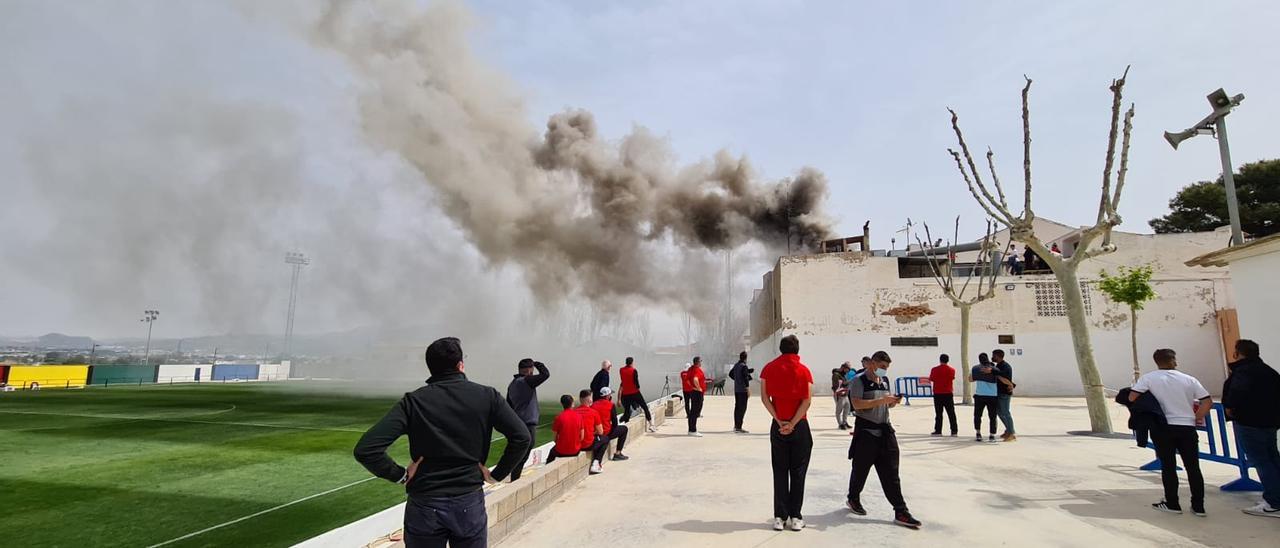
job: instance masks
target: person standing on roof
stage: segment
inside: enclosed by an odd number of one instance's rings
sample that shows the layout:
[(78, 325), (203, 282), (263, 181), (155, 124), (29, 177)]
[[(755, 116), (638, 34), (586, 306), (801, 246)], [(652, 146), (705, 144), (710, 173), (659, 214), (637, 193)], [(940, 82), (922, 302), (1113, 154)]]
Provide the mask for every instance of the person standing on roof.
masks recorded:
[(506, 401), (524, 422), (527, 428), (531, 441), (530, 448), (525, 454), (523, 458), (511, 474), (511, 481), (515, 483), (520, 477), (524, 466), (536, 442), (536, 431), (540, 421), (540, 413), (537, 395), (537, 387), (544, 383), (549, 377), (549, 370), (543, 363), (535, 361), (531, 358), (524, 358), (518, 362), (518, 371), (507, 388)]
[[(532, 442), (522, 420), (495, 389), (469, 381), (464, 374), (464, 355), (459, 338), (447, 337), (435, 341), (426, 349), (425, 360), (431, 375), (424, 386), (404, 395), (389, 412), (361, 437), (353, 451), (355, 459), (375, 476), (403, 485), (408, 495), (404, 518), (404, 540), (407, 546), (430, 546), (481, 547), (487, 545), (487, 518), (482, 484), (503, 480), (516, 466)], [(399, 466), (386, 452), (389, 446), (407, 433), (411, 463), (407, 468)], [(491, 472), (485, 466), (495, 428), (508, 440), (500, 460)]]
[(633, 357), (626, 357), (624, 367), (620, 369), (621, 401), (623, 412), (621, 423), (629, 423), (633, 409), (638, 408), (642, 409), (645, 416), (647, 431), (651, 433), (656, 431), (653, 425), (652, 415), (646, 400), (641, 392)]

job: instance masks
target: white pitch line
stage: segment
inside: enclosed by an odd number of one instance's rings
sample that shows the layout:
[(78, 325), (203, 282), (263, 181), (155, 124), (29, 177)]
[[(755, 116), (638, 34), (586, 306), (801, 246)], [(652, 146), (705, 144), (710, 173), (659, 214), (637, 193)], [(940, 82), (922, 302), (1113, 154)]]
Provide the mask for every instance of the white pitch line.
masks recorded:
[(147, 548), (155, 548), (184, 540), (218, 529), (228, 526), (281, 509), (319, 497), (378, 478), (375, 476), (371, 476), (351, 483), (289, 502), (264, 510), (210, 527), (153, 545)]
[(228, 425), (267, 428), (360, 433), (364, 434), (365, 430), (287, 425), (225, 421), (215, 421), (188, 419), (153, 417), (144, 417), (121, 415), (62, 413), (0, 410), (0, 413), (28, 415), (63, 416), (71, 417), (150, 421), (218, 425)]

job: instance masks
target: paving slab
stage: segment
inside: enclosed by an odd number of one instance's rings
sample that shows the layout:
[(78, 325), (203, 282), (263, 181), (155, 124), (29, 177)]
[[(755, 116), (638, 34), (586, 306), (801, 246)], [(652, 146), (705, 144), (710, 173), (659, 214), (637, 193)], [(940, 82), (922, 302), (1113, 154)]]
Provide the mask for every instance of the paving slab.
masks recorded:
[[(1136, 447), (1133, 441), (1068, 434), (1089, 429), (1084, 401), (1078, 398), (1015, 398), (1013, 411), (1020, 438), (1013, 443), (974, 443), (971, 406), (957, 406), (961, 429), (959, 437), (931, 438), (933, 411), (928, 399), (891, 411), (902, 449), (901, 474), (906, 501), (924, 527), (916, 532), (892, 524), (892, 512), (874, 476), (869, 480), (861, 498), (870, 515), (854, 517), (843, 508), (850, 473), (849, 434), (836, 428), (831, 397), (817, 397), (809, 415), (815, 440), (804, 508), (808, 528), (799, 532), (771, 530), (772, 497), (767, 415), (757, 397), (752, 399), (747, 416), (748, 435), (731, 433), (733, 397), (708, 396), (700, 425), (704, 438), (686, 437), (683, 417), (678, 417), (627, 449), (630, 461), (608, 463), (604, 472), (569, 489), (536, 518), (517, 529), (502, 546), (775, 546), (924, 545), (1108, 547), (1133, 546), (1280, 546), (1280, 519), (1252, 517), (1239, 511), (1261, 499), (1258, 493), (1224, 493), (1216, 487), (1237, 477), (1234, 466), (1202, 462), (1207, 488), (1207, 517), (1161, 514), (1149, 507), (1163, 497), (1158, 473), (1137, 470), (1155, 457), (1153, 451)], [(1112, 410), (1114, 423), (1123, 429), (1128, 413), (1116, 404)], [(1190, 497), (1183, 482), (1183, 501)]]

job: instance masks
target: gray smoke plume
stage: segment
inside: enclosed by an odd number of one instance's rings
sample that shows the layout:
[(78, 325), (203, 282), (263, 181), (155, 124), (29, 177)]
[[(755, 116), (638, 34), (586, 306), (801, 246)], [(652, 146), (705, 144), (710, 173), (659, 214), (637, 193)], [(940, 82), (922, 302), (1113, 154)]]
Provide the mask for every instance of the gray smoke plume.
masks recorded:
[(719, 151), (712, 160), (678, 167), (667, 144), (640, 127), (613, 145), (600, 136), (590, 112), (574, 110), (552, 115), (541, 138), (528, 126), (521, 99), (508, 80), (476, 59), (467, 46), (468, 14), (455, 3), (436, 3), (418, 12), (410, 2), (389, 1), (373, 3), (333, 2), (315, 26), (315, 42), (339, 52), (364, 80), (361, 102), (364, 132), (371, 140), (403, 157), (435, 188), (445, 212), (489, 262), (520, 264), (533, 293), (546, 302), (578, 293), (596, 302), (639, 297), (652, 303), (684, 307), (703, 317), (716, 311), (709, 273), (699, 274), (706, 251), (729, 249), (756, 241), (777, 249), (789, 243), (801, 249), (828, 238), (830, 223), (820, 209), (828, 189), (822, 173), (806, 168), (792, 179), (765, 184), (757, 180), (747, 161)]
[(0, 250), (0, 308), (7, 313), (0, 330), (30, 335), (28, 323), (101, 335), (140, 333), (136, 317), (144, 307), (162, 310), (157, 337), (203, 332), (280, 332), (289, 286), (283, 253), (301, 249), (314, 259), (303, 275), (298, 331), (422, 325), (413, 332), (464, 334), (508, 328), (531, 294), (543, 305), (587, 300), (599, 311), (646, 303), (714, 318), (723, 297), (718, 249), (805, 246), (825, 237), (828, 224), (820, 209), (827, 188), (821, 173), (806, 169), (784, 182), (759, 182), (746, 160), (722, 152), (693, 165), (677, 165), (669, 145), (641, 127), (614, 142), (599, 134), (590, 114), (578, 110), (555, 114), (542, 132), (532, 124), (514, 84), (470, 52), (467, 11), (455, 3), (374, 0), (366, 2), (111, 3), (14, 2), (0, 6), (0, 68), (16, 85), (0, 87)]

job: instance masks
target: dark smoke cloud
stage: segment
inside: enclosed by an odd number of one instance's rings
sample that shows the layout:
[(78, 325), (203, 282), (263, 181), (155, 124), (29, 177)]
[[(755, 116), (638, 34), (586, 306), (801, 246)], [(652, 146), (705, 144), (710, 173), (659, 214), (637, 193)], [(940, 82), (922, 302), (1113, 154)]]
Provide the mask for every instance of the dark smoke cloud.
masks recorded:
[(527, 123), (522, 101), (510, 82), (474, 57), (467, 45), (468, 14), (455, 3), (436, 3), (419, 12), (409, 1), (374, 3), (332, 2), (314, 27), (314, 41), (341, 54), (364, 80), (361, 96), (362, 127), (371, 140), (401, 156), (435, 188), (448, 215), (489, 262), (520, 264), (535, 295), (546, 301), (577, 294), (599, 302), (633, 298), (690, 309), (704, 317), (718, 309), (712, 301), (723, 296), (712, 289), (713, 272), (704, 272), (708, 253), (758, 242), (773, 248), (810, 247), (829, 236), (830, 222), (820, 210), (828, 188), (822, 173), (807, 167), (790, 180), (761, 183), (746, 160), (721, 151), (711, 160), (678, 167), (669, 146), (641, 127), (612, 144), (600, 136), (591, 113), (576, 109), (551, 116), (540, 139)]

